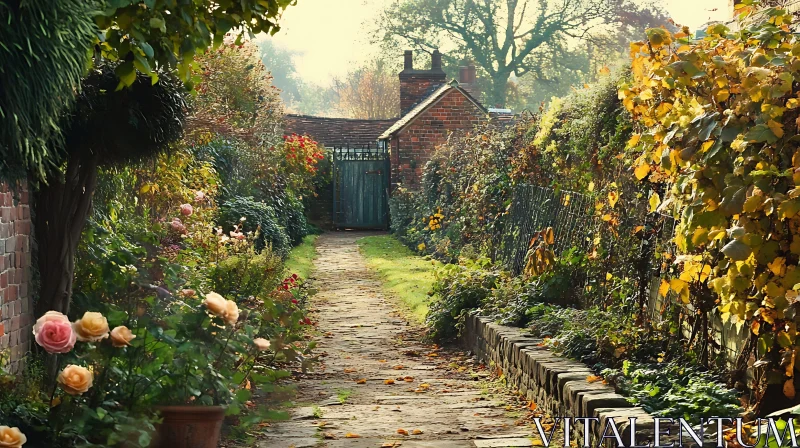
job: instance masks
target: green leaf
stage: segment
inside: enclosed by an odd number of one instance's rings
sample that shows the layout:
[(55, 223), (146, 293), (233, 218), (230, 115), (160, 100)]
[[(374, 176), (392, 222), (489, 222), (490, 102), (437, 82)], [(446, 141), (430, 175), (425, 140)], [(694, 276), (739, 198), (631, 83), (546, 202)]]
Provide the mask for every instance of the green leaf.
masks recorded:
[(151, 18), (149, 21), (149, 26), (152, 28), (161, 29), (165, 24), (164, 20), (159, 18)]
[(122, 85), (126, 87), (131, 86), (135, 82), (136, 78), (136, 72), (132, 61), (126, 61), (118, 66), (115, 70), (115, 72), (119, 78)]
[(769, 127), (765, 124), (760, 124), (753, 127), (750, 131), (745, 134), (745, 139), (750, 142), (760, 142), (773, 143), (777, 141), (778, 139)]
[(149, 75), (152, 71), (148, 62), (147, 59), (137, 54), (134, 58), (134, 67), (141, 72)]
[(152, 46), (146, 42), (141, 42), (140, 41), (139, 46), (143, 51), (145, 54), (147, 58), (151, 58), (151, 60), (154, 56), (154, 51)]

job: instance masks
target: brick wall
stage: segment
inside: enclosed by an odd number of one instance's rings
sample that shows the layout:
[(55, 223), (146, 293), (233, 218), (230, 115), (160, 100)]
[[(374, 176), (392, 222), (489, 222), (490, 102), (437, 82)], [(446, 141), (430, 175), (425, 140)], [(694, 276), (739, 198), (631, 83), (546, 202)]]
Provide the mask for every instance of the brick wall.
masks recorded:
[(394, 187), (399, 183), (409, 188), (418, 188), (424, 166), (430, 158), (431, 153), (440, 145), (445, 142), (448, 136), (452, 131), (472, 129), (476, 125), (485, 120), (485, 115), (478, 107), (457, 90), (453, 89), (447, 93), (436, 103), (418, 117), (405, 129), (394, 137), (390, 143), (392, 150), (392, 183)]
[(33, 308), (30, 284), (31, 276), (31, 219), (27, 184), (11, 189), (6, 183), (0, 183), (0, 351), (7, 351), (11, 356), (10, 371), (15, 372), (18, 368), (21, 360), (28, 351), (32, 337), (31, 328), (34, 320), (32, 314)]

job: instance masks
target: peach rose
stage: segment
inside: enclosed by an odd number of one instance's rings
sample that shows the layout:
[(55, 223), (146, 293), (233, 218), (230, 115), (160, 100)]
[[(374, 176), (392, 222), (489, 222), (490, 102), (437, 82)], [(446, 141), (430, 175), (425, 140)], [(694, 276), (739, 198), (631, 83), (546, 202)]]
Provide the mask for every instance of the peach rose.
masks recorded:
[[(77, 335), (69, 321), (66, 320), (60, 319), (47, 320), (37, 323), (34, 327), (34, 338), (37, 344), (44, 348), (50, 354), (67, 353), (73, 349), (77, 339)], [(40, 320), (44, 319), (44, 315)]]
[(205, 295), (205, 299), (203, 303), (210, 312), (215, 315), (224, 319), (227, 315), (227, 301), (219, 293), (211, 292)]
[(196, 190), (194, 198), (195, 202), (202, 202), (206, 197), (205, 193), (201, 190)]
[(27, 442), (26, 436), (16, 427), (0, 426), (0, 448), (19, 448)]
[(80, 320), (74, 322), (73, 325), (78, 340), (84, 342), (95, 342), (107, 338), (109, 335), (109, 328), (107, 320), (100, 312), (86, 312)]
[(257, 338), (253, 340), (254, 345), (261, 351), (265, 351), (269, 349), (271, 345), (270, 341), (263, 338)]
[(58, 376), (58, 383), (60, 383), (65, 392), (71, 395), (80, 395), (86, 392), (91, 388), (93, 381), (93, 375), (89, 370), (84, 367), (75, 365), (67, 365)]
[(191, 204), (185, 203), (180, 206), (180, 211), (182, 215), (187, 216), (191, 216), (193, 213), (193, 208)]
[(239, 310), (237, 304), (230, 300), (226, 300), (226, 310), (225, 321), (230, 325), (234, 325), (238, 322), (239, 316)]
[(124, 326), (118, 326), (113, 329), (110, 334), (112, 345), (119, 348), (130, 345), (130, 341), (136, 338), (136, 335), (132, 334), (131, 330)]

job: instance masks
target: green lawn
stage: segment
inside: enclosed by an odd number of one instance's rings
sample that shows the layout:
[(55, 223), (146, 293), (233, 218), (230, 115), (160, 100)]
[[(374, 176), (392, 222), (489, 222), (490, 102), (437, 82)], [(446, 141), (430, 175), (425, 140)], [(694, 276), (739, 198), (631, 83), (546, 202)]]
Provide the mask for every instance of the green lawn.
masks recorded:
[(382, 235), (362, 238), (357, 242), (362, 253), (367, 258), (369, 267), (377, 272), (383, 281), (385, 290), (390, 294), (401, 299), (416, 320), (422, 322), (428, 310), (428, 293), (431, 289), (434, 281), (434, 269), (440, 263), (427, 260), (415, 254), (400, 242), (390, 235)]
[(313, 261), (316, 257), (315, 242), (319, 235), (307, 235), (301, 244), (291, 250), (285, 264), (286, 269), (289, 274), (295, 273), (302, 279), (307, 280), (313, 268)]

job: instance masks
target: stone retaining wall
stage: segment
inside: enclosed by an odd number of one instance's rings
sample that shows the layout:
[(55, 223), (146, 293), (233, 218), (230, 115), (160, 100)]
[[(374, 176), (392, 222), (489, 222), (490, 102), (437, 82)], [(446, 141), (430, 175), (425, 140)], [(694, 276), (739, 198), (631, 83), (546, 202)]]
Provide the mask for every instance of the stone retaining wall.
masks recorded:
[[(636, 441), (642, 444), (653, 441), (654, 418), (642, 409), (631, 405), (624, 397), (616, 393), (613, 388), (600, 382), (589, 382), (586, 378), (594, 373), (584, 364), (558, 356), (540, 345), (540, 340), (523, 333), (522, 329), (498, 325), (485, 318), (474, 316), (467, 316), (460, 342), (488, 365), (501, 370), (510, 386), (516, 389), (548, 414), (555, 417), (596, 417), (600, 422), (592, 425), (592, 446), (604, 445), (615, 446), (613, 439), (607, 439), (603, 442), (602, 436), (608, 418), (613, 417), (627, 446), (631, 443), (630, 426), (627, 422), (630, 417), (636, 417)], [(572, 438), (579, 446), (583, 446), (584, 435), (583, 424), (577, 424)], [(665, 436), (661, 438), (662, 444), (671, 438)], [(676, 434), (675, 427), (670, 434)], [(667, 429), (662, 426), (662, 433)]]

